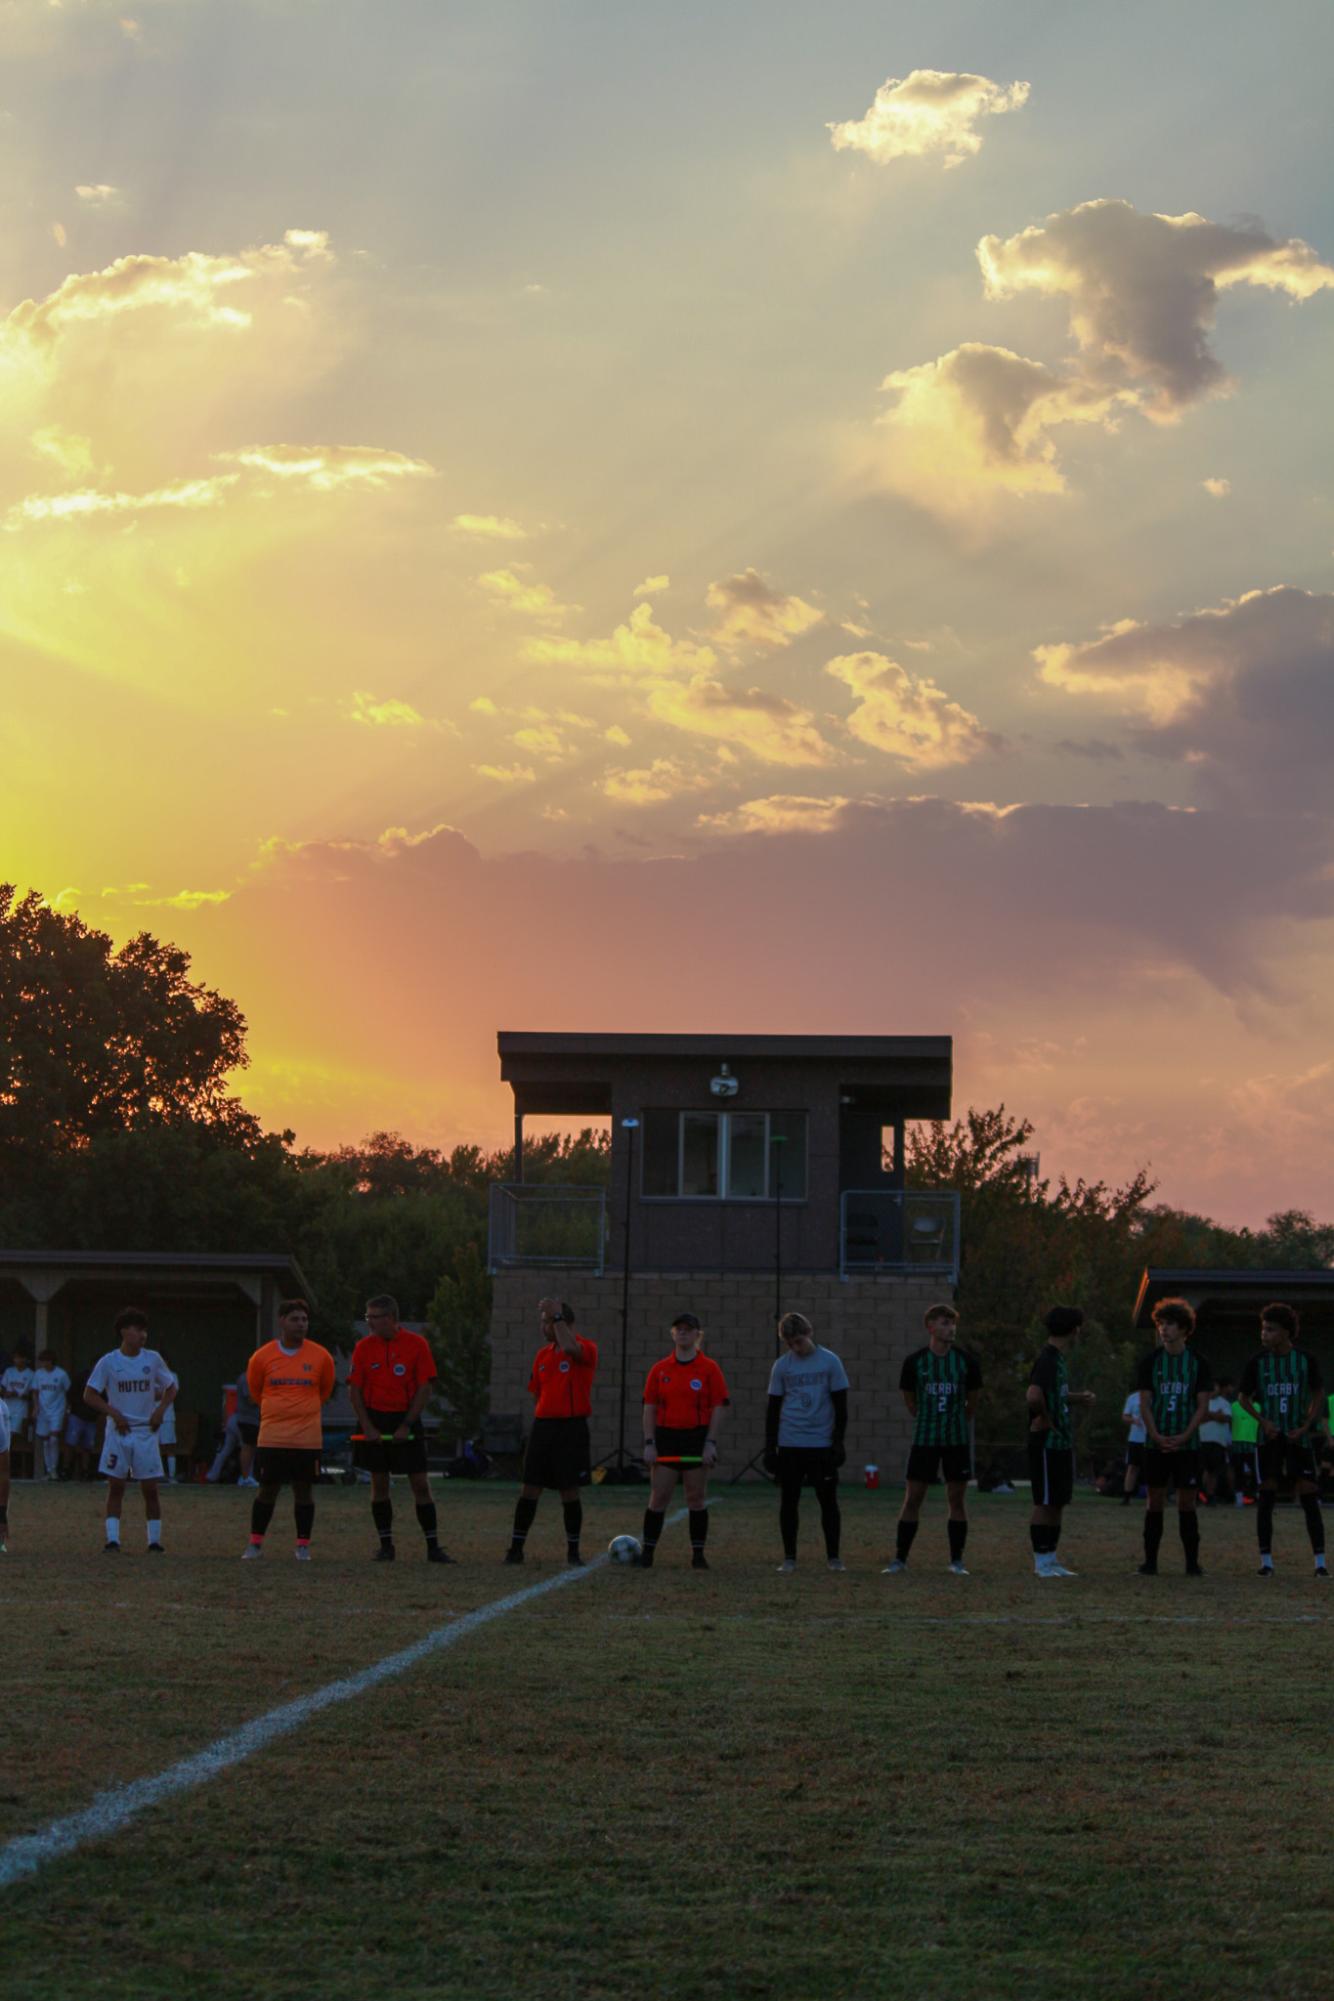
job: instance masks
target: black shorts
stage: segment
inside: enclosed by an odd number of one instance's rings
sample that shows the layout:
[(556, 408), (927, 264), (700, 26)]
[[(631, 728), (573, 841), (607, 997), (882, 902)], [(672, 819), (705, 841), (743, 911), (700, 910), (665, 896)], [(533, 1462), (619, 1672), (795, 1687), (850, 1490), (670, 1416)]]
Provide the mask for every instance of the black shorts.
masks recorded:
[(1202, 1476), (1198, 1450), (1189, 1448), (1168, 1452), (1151, 1445), (1146, 1450), (1143, 1468), (1145, 1484), (1152, 1490), (1186, 1488), (1198, 1488)]
[(1069, 1449), (1047, 1449), (1039, 1438), (1030, 1437), (1028, 1448), (1033, 1501), (1035, 1506), (1062, 1508), (1070, 1502), (1073, 1492), (1073, 1452)]
[(1308, 1436), (1298, 1440), (1283, 1436), (1270, 1440), (1262, 1437), (1257, 1441), (1256, 1458), (1258, 1482), (1262, 1485), (1280, 1484), (1285, 1481), (1318, 1481), (1315, 1450)]
[(238, 1420), (238, 1430), (242, 1444), (249, 1446), (255, 1446), (258, 1439), (259, 1427), (258, 1423), (249, 1423)]
[(253, 1471), (262, 1486), (280, 1486), (289, 1482), (310, 1484), (317, 1480), (320, 1467), (321, 1451), (315, 1448), (290, 1448), (262, 1446), (257, 1448)]
[(522, 1476), (523, 1484), (563, 1490), (587, 1483), (590, 1478), (591, 1451), (587, 1419), (582, 1418), (534, 1419), (525, 1455)]
[[(655, 1442), (659, 1458), (680, 1456), (687, 1458), (700, 1458), (709, 1432), (706, 1425), (685, 1428), (657, 1427)], [(681, 1466), (667, 1469), (683, 1477), (687, 1472), (708, 1471), (704, 1467)]]
[(909, 1450), (906, 1473), (907, 1480), (914, 1482), (932, 1482), (939, 1470), (947, 1483), (953, 1484), (968, 1481), (971, 1476), (970, 1450), (967, 1445), (914, 1445)]
[(826, 1447), (778, 1447), (777, 1452), (777, 1466), (775, 1476), (780, 1486), (792, 1486), (798, 1488), (808, 1483), (817, 1488), (838, 1482), (838, 1472), (833, 1445)]
[(1222, 1442), (1213, 1440), (1203, 1442), (1200, 1448), (1202, 1463), (1206, 1471), (1216, 1475), (1226, 1469), (1228, 1449)]
[[(354, 1462), (358, 1467), (373, 1473), (404, 1474), (426, 1471), (428, 1463), (425, 1435), (419, 1419), (410, 1426), (414, 1435), (409, 1440), (382, 1442), (378, 1439), (368, 1439), (354, 1446)], [(392, 1433), (403, 1421), (404, 1412), (390, 1413), (367, 1410), (372, 1433)]]
[(1125, 1457), (1128, 1466), (1140, 1467), (1143, 1463), (1145, 1451), (1145, 1441), (1133, 1441), (1126, 1444)]

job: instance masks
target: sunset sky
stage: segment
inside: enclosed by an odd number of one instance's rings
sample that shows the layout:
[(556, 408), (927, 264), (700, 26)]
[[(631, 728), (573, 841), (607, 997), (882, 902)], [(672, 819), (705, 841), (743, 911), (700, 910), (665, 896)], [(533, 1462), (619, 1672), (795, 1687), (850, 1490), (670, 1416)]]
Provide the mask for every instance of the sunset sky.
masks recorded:
[(0, 0), (1, 871), (122, 938), (141, 927), (178, 940), (251, 1022), (247, 1102), (315, 1146), (389, 1126), (431, 1145), (505, 1137), (496, 1028), (953, 1034), (959, 1106), (1004, 1102), (1035, 1120), (1045, 1171), (1118, 1179), (1148, 1165), (1165, 1199), (1241, 1223), (1290, 1205), (1334, 1211), (1334, 397), (1333, 12), (1324, 0), (821, 0)]

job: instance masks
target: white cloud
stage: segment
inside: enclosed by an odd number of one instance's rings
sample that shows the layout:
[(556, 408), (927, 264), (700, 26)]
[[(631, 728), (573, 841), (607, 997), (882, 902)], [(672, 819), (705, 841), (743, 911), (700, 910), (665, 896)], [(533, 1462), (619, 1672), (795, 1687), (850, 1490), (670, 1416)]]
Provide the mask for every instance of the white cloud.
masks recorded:
[(344, 713), (351, 722), (371, 727), (398, 729), (435, 729), (441, 727), (421, 715), (419, 711), (409, 703), (393, 698), (378, 698), (368, 690), (356, 690), (344, 706)]
[(860, 741), (896, 759), (908, 770), (932, 771), (966, 763), (1000, 748), (1002, 739), (982, 726), (977, 717), (953, 700), (928, 677), (913, 678), (901, 665), (876, 652), (862, 652), (830, 659), (824, 672), (847, 685), (858, 701), (847, 721), (850, 732)]
[(57, 423), (39, 428), (31, 434), (30, 443), (35, 455), (54, 464), (68, 477), (86, 476), (94, 471), (94, 458), (91, 439), (84, 435), (64, 431)]
[(505, 786), (521, 785), (533, 782), (536, 774), (532, 767), (516, 764), (506, 766), (484, 763), (473, 766), (479, 776)]
[(825, 798), (804, 795), (776, 794), (747, 801), (733, 809), (698, 816), (697, 824), (705, 831), (725, 835), (807, 833), (821, 834), (832, 831), (838, 824), (843, 811), (850, 803), (846, 797), (835, 795)]
[(795, 595), (787, 595), (773, 588), (757, 570), (752, 567), (708, 585), (705, 603), (720, 616), (709, 637), (728, 653), (747, 647), (774, 649), (785, 646), (823, 621), (824, 613)]
[(890, 77), (877, 91), (870, 108), (860, 120), (831, 123), (828, 127), (835, 150), (856, 150), (881, 165), (902, 158), (941, 154), (945, 168), (955, 167), (980, 151), (983, 135), (976, 129), (981, 119), (1019, 109), (1027, 102), (1030, 86), (1026, 81), (1003, 86), (979, 75), (916, 68), (903, 78)]
[(1224, 477), (1207, 477), (1202, 482), (1203, 489), (1214, 498), (1224, 498), (1230, 496), (1232, 490), (1231, 481)]
[(645, 578), (636, 588), (632, 594), (635, 599), (647, 598), (662, 593), (670, 587), (670, 576), (666, 573)]
[(522, 657), (534, 664), (576, 666), (612, 674), (618, 680), (637, 681), (646, 676), (701, 672), (717, 666), (717, 656), (709, 647), (675, 639), (655, 622), (652, 605), (645, 602), (635, 606), (627, 621), (617, 626), (609, 639), (585, 641), (573, 639), (535, 638), (526, 643)]
[(331, 491), (339, 487), (361, 485), (381, 487), (397, 479), (435, 476), (433, 466), (395, 451), (375, 447), (340, 445), (303, 445), (280, 443), (239, 448), (212, 454), (216, 462), (239, 465), (249, 471), (264, 474), (280, 481), (306, 485), (317, 491)]
[(104, 208), (112, 205), (119, 201), (122, 190), (110, 184), (99, 183), (97, 184), (77, 184), (74, 190), (76, 196), (81, 203), (90, 208)]
[(528, 539), (528, 532), (518, 520), (511, 517), (462, 513), (454, 516), (452, 526), (456, 533), (473, 539), (518, 542)]
[(49, 522), (70, 523), (103, 514), (130, 514), (163, 510), (194, 509), (217, 505), (239, 476), (233, 474), (179, 482), (147, 493), (107, 492), (90, 488), (52, 496), (30, 495), (10, 508), (4, 525), (12, 532), (27, 525)]
[(619, 803), (633, 805), (647, 805), (661, 803), (684, 793), (704, 789), (712, 782), (708, 774), (689, 773), (676, 759), (660, 758), (647, 767), (632, 769), (610, 769), (604, 775), (601, 788), (607, 797)]
[(494, 605), (543, 622), (558, 623), (580, 607), (563, 604), (552, 588), (544, 583), (532, 581), (521, 575), (517, 567), (507, 567), (477, 576), (476, 582)]
[(1099, 199), (1057, 213), (1007, 239), (989, 234), (980, 241), (977, 252), (988, 296), (1001, 300), (1026, 289), (1067, 299), (1071, 328), (1091, 377), (1107, 386), (1135, 392), (1149, 415), (1170, 420), (1188, 403), (1231, 386), (1209, 345), (1220, 289), (1243, 284), (1278, 291), (1301, 301), (1334, 284), (1334, 270), (1302, 239), (1278, 240), (1257, 223), (1220, 226), (1193, 212), (1175, 216), (1140, 212), (1124, 199)]
[(810, 709), (759, 688), (731, 689), (704, 673), (684, 682), (657, 682), (649, 692), (649, 706), (655, 718), (679, 730), (716, 739), (769, 765), (822, 767), (841, 762), (840, 755), (822, 736)]

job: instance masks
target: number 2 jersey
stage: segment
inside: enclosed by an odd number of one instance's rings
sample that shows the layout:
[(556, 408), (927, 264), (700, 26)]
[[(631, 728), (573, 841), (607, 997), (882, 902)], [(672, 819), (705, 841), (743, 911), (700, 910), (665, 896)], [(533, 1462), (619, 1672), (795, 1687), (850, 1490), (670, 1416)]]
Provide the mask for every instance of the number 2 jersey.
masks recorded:
[(967, 1399), (981, 1388), (982, 1376), (976, 1357), (954, 1345), (944, 1355), (936, 1355), (928, 1345), (907, 1356), (900, 1375), (900, 1390), (916, 1399), (913, 1445), (965, 1447), (968, 1443)]
[[(1179, 1355), (1173, 1355), (1161, 1347), (1142, 1357), (1136, 1373), (1136, 1388), (1151, 1395), (1153, 1423), (1162, 1437), (1179, 1436), (1193, 1420), (1199, 1393), (1213, 1390), (1215, 1377), (1208, 1361), (1188, 1346)], [(1197, 1433), (1192, 1439), (1192, 1446), (1199, 1442)]]
[(1307, 1350), (1294, 1346), (1285, 1355), (1267, 1350), (1253, 1357), (1247, 1362), (1241, 1378), (1240, 1392), (1260, 1413), (1261, 1417), (1276, 1425), (1280, 1432), (1289, 1433), (1305, 1423), (1313, 1396), (1323, 1390), (1323, 1380), (1316, 1358)]

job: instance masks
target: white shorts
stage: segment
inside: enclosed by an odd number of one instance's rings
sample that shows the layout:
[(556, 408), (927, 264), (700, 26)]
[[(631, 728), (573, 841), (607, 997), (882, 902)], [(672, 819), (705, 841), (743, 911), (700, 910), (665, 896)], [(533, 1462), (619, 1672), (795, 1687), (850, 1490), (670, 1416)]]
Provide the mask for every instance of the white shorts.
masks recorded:
[(166, 1448), (175, 1446), (177, 1442), (175, 1420), (170, 1406), (167, 1412), (164, 1416), (157, 1435), (161, 1447)]
[(0, 1454), (9, 1452), (11, 1437), (8, 1409), (4, 1402), (0, 1400)]
[(164, 1471), (157, 1433), (145, 1428), (132, 1430), (124, 1434), (119, 1433), (113, 1423), (108, 1421), (99, 1467), (101, 1473), (113, 1479), (134, 1481), (162, 1479)]

